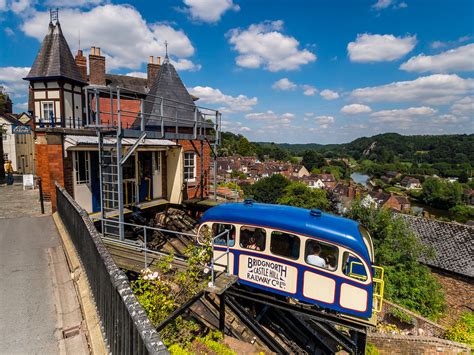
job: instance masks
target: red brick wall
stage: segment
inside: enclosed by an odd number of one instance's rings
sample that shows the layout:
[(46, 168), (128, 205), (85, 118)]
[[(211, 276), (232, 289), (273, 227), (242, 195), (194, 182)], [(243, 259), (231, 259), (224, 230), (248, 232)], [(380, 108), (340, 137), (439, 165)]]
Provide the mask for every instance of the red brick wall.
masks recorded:
[(41, 177), (42, 181), (43, 190), (45, 197), (51, 199), (53, 212), (56, 208), (56, 192), (54, 183), (57, 182), (64, 186), (64, 170), (63, 151), (61, 135), (51, 135), (42, 133), (38, 133), (38, 144), (35, 144), (35, 151), (37, 162), (37, 174)]
[[(131, 127), (137, 118), (140, 111), (140, 100), (135, 100), (125, 99), (121, 98), (121, 111), (122, 109), (121, 117), (122, 127), (126, 128)], [(99, 108), (100, 114), (101, 124), (111, 124), (117, 125), (117, 101), (115, 98), (113, 101), (113, 106), (111, 112), (110, 98), (103, 98), (103, 97), (99, 99)], [(91, 106), (95, 112), (95, 100), (92, 100)], [(123, 112), (128, 111), (130, 112)]]
[[(209, 193), (208, 189), (210, 176), (211, 153), (211, 149), (207, 143), (208, 142), (202, 142), (203, 146), (203, 158), (199, 156), (201, 153), (201, 141), (197, 140), (193, 141), (194, 147), (189, 140), (180, 140), (176, 142), (183, 147), (183, 152), (191, 151), (196, 153), (196, 181), (188, 184), (187, 194), (189, 199), (197, 198), (201, 198), (201, 188), (203, 191), (203, 197), (206, 198)], [(203, 188), (201, 185), (201, 159), (203, 159)]]

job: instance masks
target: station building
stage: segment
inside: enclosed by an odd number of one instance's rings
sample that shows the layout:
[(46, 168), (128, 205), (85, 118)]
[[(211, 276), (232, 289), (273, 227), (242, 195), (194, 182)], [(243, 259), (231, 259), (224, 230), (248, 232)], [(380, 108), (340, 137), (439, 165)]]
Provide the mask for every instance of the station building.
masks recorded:
[[(167, 56), (162, 62), (151, 57), (147, 69), (147, 79), (106, 73), (106, 57), (102, 55), (100, 48), (92, 47), (88, 60), (80, 49), (74, 57), (62, 32), (59, 21), (51, 21), (36, 58), (25, 80), (29, 80), (29, 110), (32, 114), (35, 138), (36, 167), (37, 175), (42, 179), (44, 194), (55, 202), (54, 181), (59, 182), (88, 213), (100, 211), (101, 191), (99, 172), (99, 151), (97, 130), (101, 127), (112, 127), (120, 124), (121, 129), (129, 131), (136, 130), (138, 134), (122, 138), (123, 154), (133, 147), (133, 153), (123, 166), (123, 201), (125, 206), (143, 208), (165, 203), (179, 204), (186, 200), (207, 198), (209, 194), (212, 146), (208, 140), (192, 135), (194, 119), (205, 120), (194, 102), (198, 99), (190, 95)], [(139, 133), (144, 130), (161, 130), (161, 134), (150, 135), (144, 138)], [(104, 144), (115, 145), (114, 138), (104, 138)], [(169, 107), (163, 108), (163, 102), (173, 102), (174, 111)], [(156, 119), (157, 111), (162, 113), (158, 124)]]

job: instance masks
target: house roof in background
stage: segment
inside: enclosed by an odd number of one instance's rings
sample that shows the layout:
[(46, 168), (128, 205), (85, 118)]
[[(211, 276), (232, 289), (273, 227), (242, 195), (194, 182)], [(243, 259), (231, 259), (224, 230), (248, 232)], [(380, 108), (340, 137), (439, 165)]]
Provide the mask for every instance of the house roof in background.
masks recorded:
[(424, 264), (468, 277), (474, 277), (474, 227), (457, 223), (445, 222), (402, 214), (398, 215), (405, 220), (408, 226), (419, 238), (424, 245), (432, 247), (436, 253), (435, 257), (431, 260), (425, 258), (421, 260)]

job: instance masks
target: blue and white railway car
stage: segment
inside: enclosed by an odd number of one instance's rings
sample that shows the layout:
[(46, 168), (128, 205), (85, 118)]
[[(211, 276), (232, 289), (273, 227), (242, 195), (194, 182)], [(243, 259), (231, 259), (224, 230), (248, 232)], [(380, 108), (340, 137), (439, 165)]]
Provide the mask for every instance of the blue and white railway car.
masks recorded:
[(320, 306), (340, 313), (369, 319), (374, 311), (380, 308), (383, 295), (383, 270), (373, 265), (374, 259), (373, 243), (369, 234), (365, 228), (355, 221), (314, 210), (278, 205), (262, 204), (247, 200), (243, 203), (229, 203), (214, 207), (205, 212), (201, 219), (198, 234), (201, 243), (214, 240), (213, 245), (214, 259), (220, 258), (217, 263), (229, 268), (229, 273), (237, 276), (239, 283)]

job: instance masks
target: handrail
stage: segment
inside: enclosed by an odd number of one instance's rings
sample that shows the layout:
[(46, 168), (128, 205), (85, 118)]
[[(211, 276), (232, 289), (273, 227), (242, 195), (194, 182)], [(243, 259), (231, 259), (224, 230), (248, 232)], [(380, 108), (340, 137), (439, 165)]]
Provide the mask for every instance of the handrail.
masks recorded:
[(85, 210), (84, 211), (61, 186), (56, 183), (56, 189), (57, 211), (69, 234), (83, 266), (93, 297), (103, 332), (109, 346), (109, 352), (113, 354), (169, 354), (159, 335), (131, 288), (127, 277), (123, 271), (118, 268)]
[[(230, 229), (224, 231), (216, 236), (212, 238), (211, 245), (212, 249), (211, 270), (211, 280), (209, 284), (209, 287), (215, 287), (215, 265), (216, 261), (220, 260), (223, 256), (227, 256), (226, 273), (226, 275), (229, 275), (230, 251), (229, 241)], [(214, 248), (216, 239), (217, 239), (224, 235), (225, 233), (226, 237), (226, 245), (227, 247), (226, 252), (215, 258), (214, 253)]]

